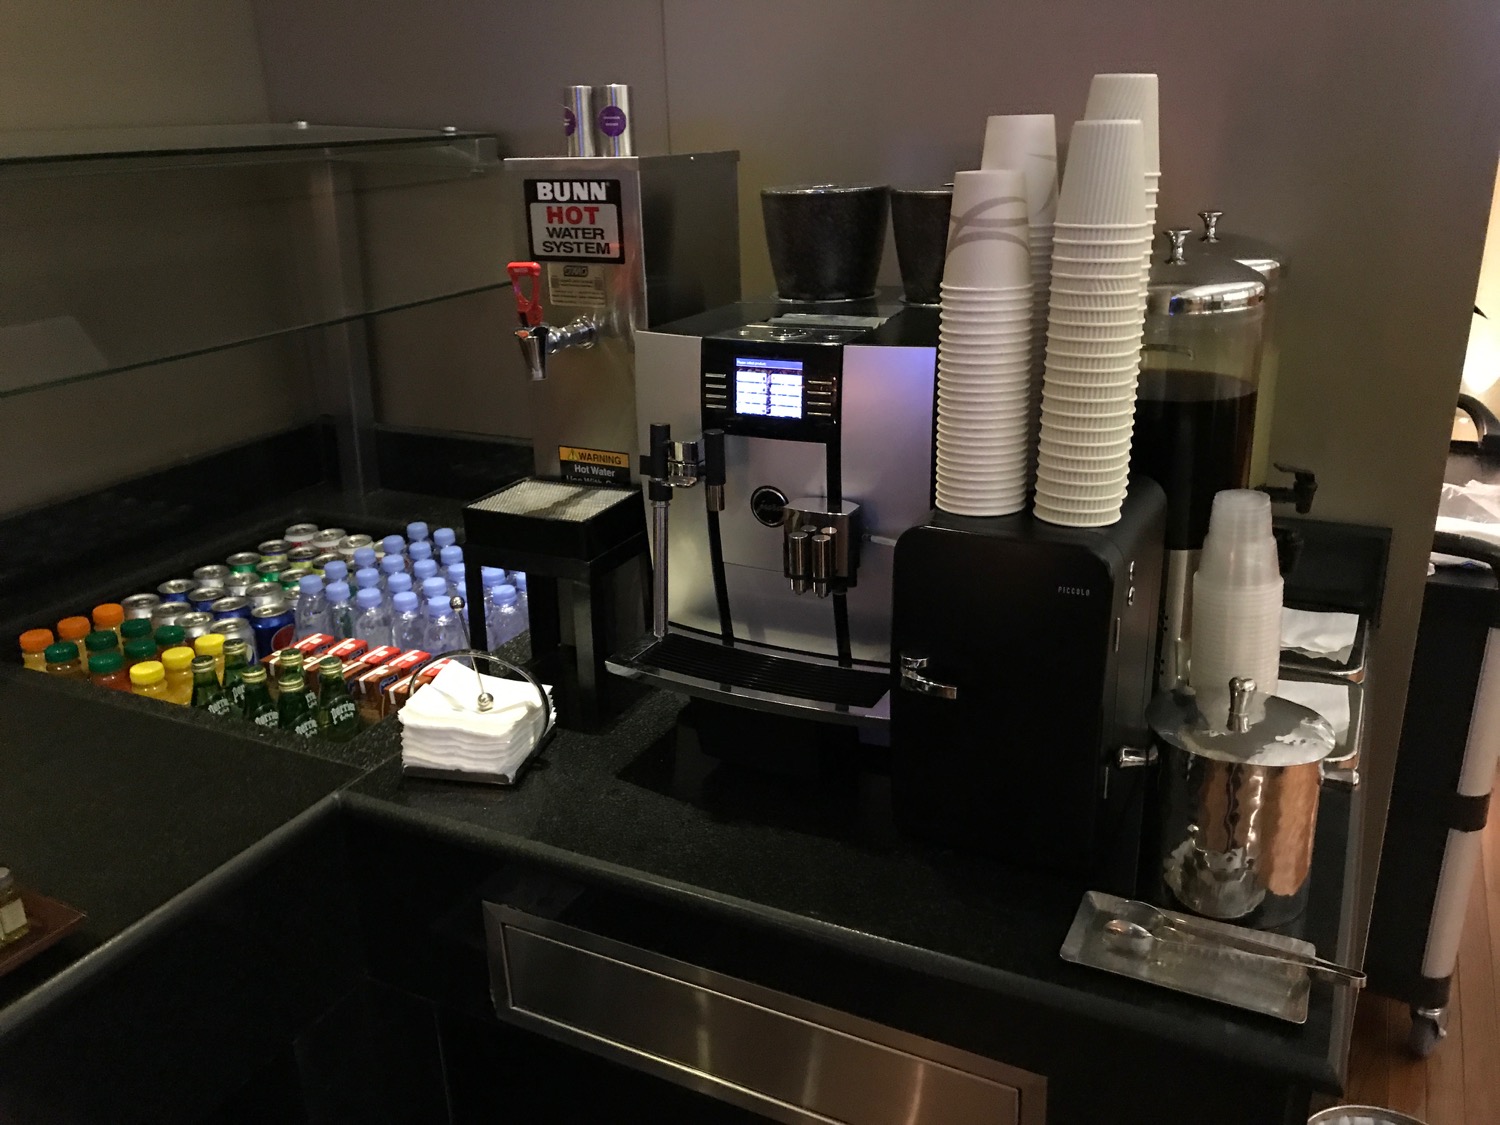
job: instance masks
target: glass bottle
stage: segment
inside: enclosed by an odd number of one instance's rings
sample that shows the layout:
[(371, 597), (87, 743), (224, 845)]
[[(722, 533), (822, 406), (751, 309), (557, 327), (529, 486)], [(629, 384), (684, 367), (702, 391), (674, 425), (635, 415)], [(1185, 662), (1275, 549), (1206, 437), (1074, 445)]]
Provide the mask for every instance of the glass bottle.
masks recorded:
[(271, 701), (267, 685), (266, 668), (257, 665), (245, 668), (241, 681), (243, 688), (243, 717), (258, 726), (276, 729), (279, 725), (279, 714), (276, 705)]
[(215, 658), (210, 655), (199, 655), (192, 660), (193, 688), (191, 704), (193, 708), (204, 710), (213, 715), (226, 716), (232, 713), (232, 705), (218, 678)]
[(193, 650), (185, 645), (179, 644), (162, 651), (160, 659), (165, 671), (166, 695), (167, 702), (183, 706), (190, 706), (192, 697), (193, 679), (191, 666), (194, 656)]
[(0, 945), (17, 941), (29, 933), (30, 925), (24, 905), (20, 897), (19, 889), (9, 868), (0, 866)]
[(79, 679), (85, 678), (77, 647), (73, 642), (56, 642), (45, 649), (45, 670), (47, 674), (66, 678)]
[(320, 684), (318, 720), (322, 733), (331, 740), (341, 742), (351, 740), (359, 731), (357, 707), (348, 690), (341, 662), (336, 658), (329, 657), (320, 661)]
[(315, 713), (317, 704), (315, 683), (309, 683), (309, 677), (305, 668), (303, 652), (293, 649), (282, 651), (278, 664), (278, 697), (287, 673), (294, 673), (303, 690), (304, 697), (309, 713)]
[(301, 671), (299, 666), (294, 672), (283, 668), (279, 680), (278, 725), (280, 729), (291, 732), (301, 737), (311, 737), (318, 733), (318, 723), (314, 712), (309, 706)]
[(238, 712), (244, 709), (244, 696), (243, 675), (249, 664), (247, 643), (241, 638), (229, 638), (223, 644), (224, 663), (223, 687), (230, 700), (233, 711)]
[[(197, 657), (209, 657), (213, 659), (217, 679), (222, 684), (224, 674), (225, 658), (224, 646), (226, 638), (224, 634), (209, 632), (194, 638), (193, 645)], [(194, 662), (195, 680), (197, 666)]]

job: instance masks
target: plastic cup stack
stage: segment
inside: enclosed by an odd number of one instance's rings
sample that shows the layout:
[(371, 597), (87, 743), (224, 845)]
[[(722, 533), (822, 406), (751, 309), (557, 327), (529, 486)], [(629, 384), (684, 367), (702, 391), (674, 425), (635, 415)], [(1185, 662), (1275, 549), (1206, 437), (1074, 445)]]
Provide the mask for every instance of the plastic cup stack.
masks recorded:
[(944, 512), (968, 516), (999, 516), (1021, 511), (1028, 493), (1031, 434), (1033, 292), (1028, 237), (1027, 204), (1024, 175), (1013, 168), (957, 172), (955, 178), (941, 304), (938, 367), (936, 504)]
[(1227, 716), (1230, 678), (1252, 677), (1259, 693), (1274, 694), (1278, 685), (1283, 587), (1272, 529), (1270, 500), (1264, 493), (1246, 489), (1221, 491), (1214, 496), (1209, 525), (1193, 587), (1190, 681), (1201, 711), (1216, 725), (1222, 727)]
[(1052, 114), (1019, 114), (988, 117), (981, 165), (982, 169), (1019, 169), (1023, 175), (1027, 204), (1028, 235), (1033, 293), (1032, 324), (1032, 358), (1033, 378), (1031, 392), (1033, 442), (1028, 452), (1028, 471), (1035, 472), (1035, 432), (1039, 423), (1047, 314), (1047, 297), (1050, 280), (1058, 186), (1056, 128)]
[[(1145, 167), (1144, 182), (1146, 219), (1154, 233), (1160, 177), (1159, 109), (1158, 77), (1155, 73), (1120, 74), (1096, 74), (1091, 83), (1084, 116), (1084, 120), (1136, 119), (1142, 123)], [(1150, 273), (1150, 251), (1149, 246), (1143, 261), (1143, 278)]]
[(1145, 286), (1140, 273), (1141, 256), (1149, 252), (1150, 236), (1140, 187), (1144, 160), (1141, 124), (1136, 120), (1081, 121), (1073, 128), (1067, 168), (1061, 184), (1055, 226), (1034, 513), (1038, 518), (1061, 526), (1100, 527), (1117, 521), (1126, 491), (1144, 319)]

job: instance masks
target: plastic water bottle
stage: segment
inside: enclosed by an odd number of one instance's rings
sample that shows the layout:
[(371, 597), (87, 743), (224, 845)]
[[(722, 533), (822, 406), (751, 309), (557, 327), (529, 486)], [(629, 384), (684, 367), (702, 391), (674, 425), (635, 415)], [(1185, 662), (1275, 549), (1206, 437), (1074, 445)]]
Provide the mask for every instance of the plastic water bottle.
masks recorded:
[(369, 586), (359, 590), (356, 596), (357, 613), (353, 625), (353, 637), (366, 641), (371, 648), (390, 644), (392, 640), (392, 622), (390, 612), (385, 605), (382, 591), (377, 586)]
[(355, 584), (359, 590), (370, 588), (380, 590), (381, 574), (379, 570), (374, 567), (367, 567), (357, 571), (355, 575)]
[(410, 563), (414, 566), (418, 563), (425, 560), (431, 560), (433, 553), (431, 544), (425, 540), (408, 543), (407, 556)]
[(411, 571), (415, 584), (419, 586), (422, 581), (437, 574), (438, 570), (438, 563), (430, 558), (424, 558), (414, 562)]
[(427, 619), (419, 604), (417, 595), (409, 590), (396, 593), (393, 598), (392, 644), (406, 651), (423, 648), (426, 641)]
[(453, 610), (447, 597), (432, 597), (428, 603), (428, 625), (426, 650), (434, 655), (467, 647), (467, 638), (461, 617)]
[(396, 558), (401, 560), (404, 568), (405, 565), (405, 554), (406, 544), (404, 539), (399, 535), (392, 534), (383, 538), (381, 545), (386, 558)]
[(356, 571), (368, 568), (375, 568), (377, 564), (377, 557), (374, 547), (360, 547), (354, 552), (353, 561)]
[(449, 545), (441, 548), (438, 553), (438, 558), (441, 566), (445, 569), (463, 562), (464, 558), (462, 548), (454, 545)]
[(492, 651), (520, 635), (526, 629), (520, 614), (516, 587), (508, 584), (501, 584), (490, 588), (486, 619), (487, 641)]
[(485, 566), (481, 568), (481, 578), (483, 587), (487, 591), (498, 585), (506, 582), (506, 571), (502, 568)]
[(393, 603), (396, 595), (402, 592), (413, 591), (413, 581), (411, 575), (403, 571), (390, 576), (386, 584), (386, 591), (389, 599)]
[(387, 553), (380, 561), (381, 588), (389, 594), (389, 579), (396, 574), (405, 574), (405, 560), (403, 555)]
[[(408, 553), (410, 558), (410, 548), (428, 540), (428, 527), (426, 523), (421, 521), (415, 521), (408, 524), (406, 530), (406, 537), (409, 542)], [(430, 552), (430, 543), (428, 548)]]
[(461, 562), (447, 566), (446, 571), (450, 594), (456, 596), (467, 599), (466, 572), (466, 565)]
[(338, 581), (346, 581), (348, 573), (348, 564), (342, 560), (334, 560), (325, 564), (323, 568), (323, 578), (326, 584)]
[(456, 541), (456, 534), (452, 528), (441, 527), (434, 530), (431, 537), (434, 547), (440, 551), (445, 548), (453, 545)]
[(350, 602), (350, 589), (346, 582), (339, 581), (328, 584), (325, 590), (329, 626), (327, 632), (339, 640), (348, 639), (353, 636), (354, 612)]
[(428, 601), (440, 597), (445, 598), (449, 597), (447, 579), (440, 576), (432, 576), (423, 580), (420, 587), (423, 598)]
[(523, 629), (529, 629), (529, 601), (527, 591), (527, 577), (524, 572), (517, 571), (511, 572), (510, 581), (517, 589), (518, 603)]
[(304, 575), (298, 582), (298, 597), (294, 608), (295, 622), (294, 634), (298, 640), (315, 633), (328, 632), (329, 616), (322, 578), (316, 575)]

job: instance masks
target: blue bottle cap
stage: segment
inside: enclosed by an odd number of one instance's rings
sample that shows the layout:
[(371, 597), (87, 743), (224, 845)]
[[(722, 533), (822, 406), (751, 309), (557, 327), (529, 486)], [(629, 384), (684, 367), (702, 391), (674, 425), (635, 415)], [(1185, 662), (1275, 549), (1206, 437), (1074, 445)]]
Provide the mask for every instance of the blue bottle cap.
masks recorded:
[(454, 585), (460, 588), (464, 588), (466, 581), (466, 566), (462, 563), (458, 563), (447, 567), (446, 572), (449, 582)]
[(381, 605), (383, 598), (382, 592), (378, 588), (370, 587), (364, 587), (359, 590), (356, 597), (356, 602), (359, 608), (364, 609), (376, 608)]
[(497, 605), (511, 605), (517, 602), (517, 592), (514, 586), (507, 584), (495, 586), (491, 591), (491, 601)]
[(399, 554), (392, 554), (388, 553), (380, 560), (379, 571), (388, 576), (404, 570), (404, 558)]
[(325, 591), (329, 602), (348, 602), (350, 595), (349, 585), (343, 581), (336, 581), (328, 584)]
[(441, 596), (446, 597), (448, 587), (447, 580), (441, 577), (434, 576), (423, 580), (421, 589), (424, 596), (430, 599)]
[(347, 564), (341, 560), (334, 560), (325, 564), (323, 568), (323, 576), (328, 582), (341, 581), (347, 577), (348, 569)]
[(418, 606), (418, 600), (416, 594), (407, 589), (394, 595), (393, 602), (394, 607), (398, 612), (407, 613), (416, 610)]
[(434, 576), (437, 572), (437, 563), (429, 558), (417, 561), (413, 566), (412, 575), (418, 582)]
[(445, 614), (451, 612), (451, 607), (447, 597), (432, 597), (428, 599), (428, 608), (430, 613), (437, 614)]
[(373, 567), (366, 567), (357, 571), (355, 575), (355, 582), (359, 588), (378, 587), (381, 576), (379, 571)]
[(307, 594), (315, 594), (322, 591), (323, 587), (323, 579), (317, 575), (305, 575), (298, 579), (299, 592)]
[(357, 568), (373, 568), (376, 564), (376, 553), (373, 547), (361, 547), (354, 552), (354, 562)]
[(413, 541), (408, 548), (408, 556), (413, 562), (430, 558), (432, 554), (432, 547), (430, 543), (425, 541)]
[(400, 572), (391, 575), (387, 582), (387, 589), (394, 595), (401, 592), (410, 591), (412, 587), (412, 576), (404, 572)]
[(456, 534), (452, 528), (445, 527), (441, 527), (434, 530), (432, 534), (432, 540), (435, 545), (441, 549), (453, 545), (456, 541)]
[(517, 571), (511, 573), (512, 580), (518, 591), (523, 592), (527, 590), (527, 577), (525, 573)]
[(426, 540), (428, 535), (428, 528), (426, 523), (421, 521), (416, 521), (408, 524), (406, 530), (407, 538), (413, 546), (418, 542)]
[(382, 548), (387, 556), (398, 556), (403, 554), (406, 545), (404, 539), (399, 535), (392, 534), (385, 537), (382, 541)]
[(504, 569), (491, 567), (481, 567), (481, 577), (483, 586), (487, 588), (502, 584), (505, 580), (506, 573)]
[(439, 559), (442, 565), (446, 567), (461, 563), (464, 557), (462, 549), (456, 546), (443, 546), (439, 552)]

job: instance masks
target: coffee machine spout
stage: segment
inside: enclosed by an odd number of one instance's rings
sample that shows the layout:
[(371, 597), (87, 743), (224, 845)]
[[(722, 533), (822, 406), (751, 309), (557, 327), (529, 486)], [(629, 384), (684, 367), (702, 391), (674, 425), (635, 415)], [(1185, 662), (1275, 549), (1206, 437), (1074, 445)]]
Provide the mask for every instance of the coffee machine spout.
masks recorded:
[(512, 262), (507, 266), (521, 322), (515, 334), (532, 380), (538, 382), (546, 379), (548, 357), (557, 351), (569, 348), (591, 348), (599, 336), (599, 324), (590, 317), (580, 316), (560, 328), (543, 323), (540, 295), (540, 265), (533, 262)]

